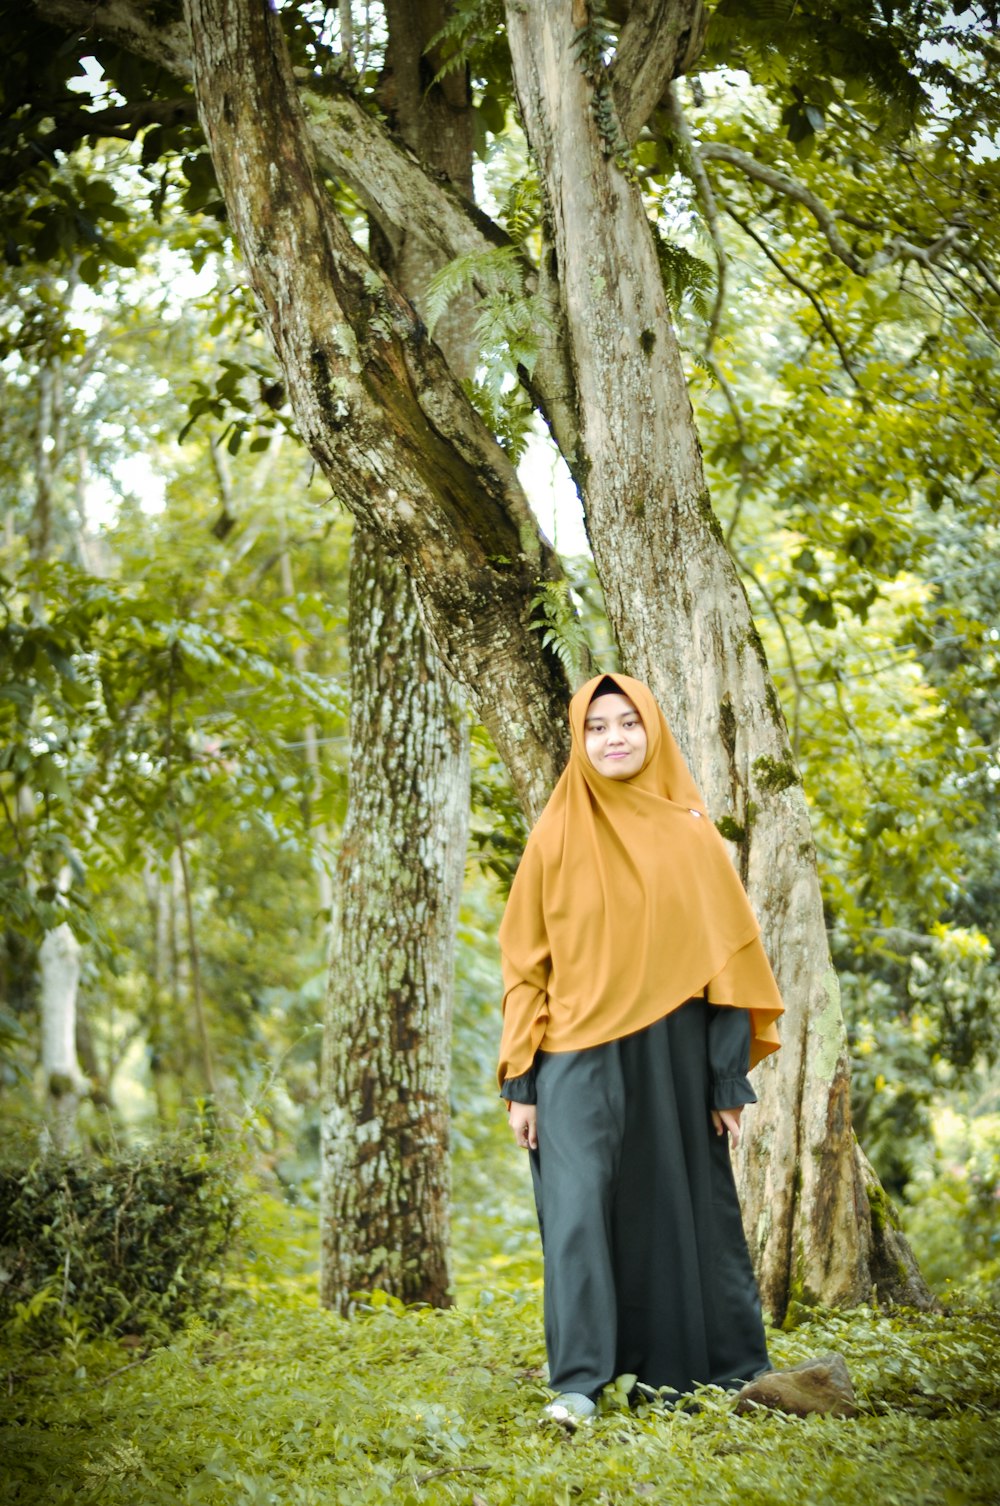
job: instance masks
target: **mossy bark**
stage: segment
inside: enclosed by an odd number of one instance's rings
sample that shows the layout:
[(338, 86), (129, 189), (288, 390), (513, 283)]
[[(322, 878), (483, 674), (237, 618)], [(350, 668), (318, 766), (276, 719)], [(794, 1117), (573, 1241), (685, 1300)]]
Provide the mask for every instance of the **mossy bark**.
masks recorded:
[(322, 1297), (327, 1304), (348, 1312), (353, 1292), (381, 1288), (406, 1301), (449, 1303), (449, 1077), (453, 954), (468, 808), (468, 762), (465, 709), (434, 658), (405, 574), (367, 530), (358, 529), (352, 544), (350, 599), (352, 685), (350, 802), (339, 855), (324, 1039)]
[[(469, 804), (468, 737), (464, 698), (439, 661), (420, 618), (419, 603), (407, 571), (376, 534), (359, 522), (352, 543), (350, 602), (351, 744), (348, 809), (337, 875), (336, 932), (332, 939), (324, 1056), (322, 1290), (324, 1303), (348, 1312), (354, 1291), (378, 1286), (403, 1300), (445, 1305), (450, 1301), (449, 1197), (449, 1094), (455, 929), (464, 870)], [(446, 19), (439, 0), (386, 4), (389, 44), (380, 94), (398, 132), (421, 158), (471, 195), (472, 109), (464, 72), (451, 72), (443, 85), (427, 87), (425, 47)], [(371, 226), (371, 242), (379, 264), (419, 310), (442, 255), (425, 238)], [(471, 309), (467, 299), (445, 322), (437, 338), (457, 376), (471, 374), (475, 359)]]

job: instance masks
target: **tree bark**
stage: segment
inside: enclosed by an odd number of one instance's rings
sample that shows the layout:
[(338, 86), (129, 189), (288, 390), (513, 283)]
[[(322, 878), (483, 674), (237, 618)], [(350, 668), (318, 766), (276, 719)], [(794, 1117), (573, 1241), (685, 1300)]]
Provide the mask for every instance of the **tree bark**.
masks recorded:
[[(351, 798), (340, 851), (324, 1050), (322, 1299), (346, 1313), (355, 1292), (383, 1288), (402, 1299), (444, 1305), (451, 1299), (448, 1255), (448, 1097), (453, 949), (468, 797), (464, 712), (440, 673), (429, 673), (427, 646), (404, 571), (386, 565), (384, 549), (362, 527), (352, 541), (350, 625), (352, 677)], [(417, 672), (401, 678), (397, 665), (413, 666)]]
[[(609, 81), (599, 58), (586, 69), (584, 40), (563, 0), (536, 0), (529, 8), (509, 0), (507, 26), (522, 117), (545, 187), (579, 402), (585, 515), (610, 618), (628, 668), (654, 688), (724, 834), (734, 839), (734, 857), (755, 907), (787, 1007), (781, 1052), (761, 1066), (752, 1132), (736, 1161), (749, 1239), (765, 1305), (779, 1317), (790, 1298), (848, 1306), (870, 1297), (881, 1225), (871, 1214), (867, 1173), (858, 1156), (850, 1118), (848, 1053), (836, 977), (831, 965), (807, 810), (778, 701), (748, 603), (710, 504), (686, 380), (660, 277), (653, 239), (637, 186), (621, 165), (621, 126), (607, 120)], [(915, 1295), (913, 1280), (897, 1281), (884, 1262), (881, 1296)]]
[(540, 537), (509, 458), (481, 422), (412, 307), (360, 252), (322, 187), (307, 146), (305, 126), (277, 17), (259, 0), (187, 0), (199, 113), (269, 334), (288, 379), (289, 395), (300, 431), (343, 502), (408, 565), (424, 617), (446, 667), (466, 686), (508, 766), (526, 808), (538, 814), (566, 756), (563, 710), (567, 688), (562, 668), (530, 629), (531, 602), (539, 580), (559, 573), (552, 552)]
[[(439, 662), (422, 624), (412, 580), (381, 539), (358, 523), (352, 543), (350, 606), (351, 688), (350, 796), (337, 873), (340, 906), (332, 942), (324, 1053), (322, 1300), (346, 1313), (354, 1292), (379, 1286), (402, 1300), (444, 1305), (451, 1301), (449, 1098), (455, 931), (464, 870), (469, 806), (468, 731), (463, 698)], [(425, 160), (471, 195), (471, 115), (465, 74), (451, 74), (443, 86), (430, 86), (425, 46), (445, 20), (439, 0), (410, 5), (388, 0), (389, 40), (381, 93), (405, 141)], [(419, 310), (442, 256), (420, 236), (373, 230), (378, 262)], [(473, 371), (472, 312), (467, 301), (443, 320), (437, 336), (457, 376)], [(376, 1040), (388, 1043), (375, 1057), (360, 1043)]]

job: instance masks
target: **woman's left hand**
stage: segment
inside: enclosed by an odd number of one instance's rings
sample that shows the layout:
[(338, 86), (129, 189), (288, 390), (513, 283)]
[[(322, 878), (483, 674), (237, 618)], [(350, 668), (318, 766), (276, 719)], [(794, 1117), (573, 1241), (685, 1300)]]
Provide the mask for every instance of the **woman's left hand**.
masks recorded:
[(711, 1110), (711, 1117), (714, 1130), (718, 1136), (728, 1131), (734, 1148), (739, 1146), (741, 1137), (741, 1129), (740, 1125), (742, 1110), (742, 1106), (733, 1109)]

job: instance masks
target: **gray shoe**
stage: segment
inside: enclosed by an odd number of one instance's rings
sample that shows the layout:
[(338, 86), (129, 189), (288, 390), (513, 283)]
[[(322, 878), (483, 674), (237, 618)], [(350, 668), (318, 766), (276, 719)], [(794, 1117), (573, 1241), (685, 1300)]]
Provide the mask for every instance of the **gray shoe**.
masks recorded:
[(583, 1422), (590, 1419), (596, 1413), (596, 1404), (586, 1394), (569, 1392), (560, 1394), (542, 1410), (542, 1421), (554, 1421), (572, 1432)]

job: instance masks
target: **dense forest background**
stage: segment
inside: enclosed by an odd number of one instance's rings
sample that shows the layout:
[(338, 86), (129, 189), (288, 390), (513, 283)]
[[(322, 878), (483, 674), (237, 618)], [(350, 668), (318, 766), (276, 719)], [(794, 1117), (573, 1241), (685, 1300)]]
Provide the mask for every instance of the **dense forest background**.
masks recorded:
[[(320, 1032), (331, 865), (345, 806), (348, 731), (347, 570), (351, 522), (299, 444), (219, 203), (209, 160), (178, 127), (159, 125), (126, 141), (102, 139), (55, 154), (8, 186), (2, 334), (4, 530), (2, 544), (2, 1030), (4, 1118), (38, 1129), (48, 1093), (40, 1078), (40, 949), (61, 932), (79, 970), (75, 1048), (85, 1084), (74, 1135), (97, 1146), (177, 1123), (207, 1093), (253, 1121), (261, 1165), (292, 1200), (315, 1196)], [(716, 302), (717, 254), (690, 185), (659, 140), (635, 151), (685, 352), (713, 499), (769, 654), (810, 806), (853, 1054), (852, 1099), (859, 1137), (903, 1213), (932, 1282), (994, 1281), (1000, 1126), (996, 1076), (1000, 875), (996, 843), (998, 631), (995, 340), (985, 307), (953, 297), (937, 268), (863, 278), (821, 258), (765, 205), (750, 236), (724, 224), (725, 302)], [(613, 668), (615, 654), (569, 481), (511, 373), (533, 356), (532, 304), (500, 250), (480, 268), (455, 262), (436, 281), (437, 314), (479, 274), (477, 401), (504, 440), (557, 547), (569, 536), (563, 603), (543, 595), (540, 621), (568, 661)], [(490, 1076), (497, 1017), (495, 929), (524, 823), (488, 735), (473, 727), (473, 815), (457, 964), (455, 1145), (488, 1187), (503, 1188)], [(477, 118), (477, 191), (518, 242), (537, 235), (537, 186), (516, 119), (485, 75)], [(791, 158), (816, 175), (843, 170), (824, 156), (824, 111), (814, 104), (785, 126)], [(736, 75), (713, 82), (715, 116), (735, 141), (753, 101)], [(82, 65), (72, 86), (103, 112), (120, 98), (98, 66)], [(964, 116), (942, 89), (927, 110), (926, 131), (955, 130)], [(994, 173), (990, 145), (973, 118), (965, 126), (984, 179)], [(342, 186), (343, 208), (367, 244), (367, 217)], [(380, 44), (375, 23), (367, 35), (374, 70)]]
[[(352, 917), (385, 879), (357, 792), (402, 769), (398, 806), (433, 804), (402, 718), (375, 732), (379, 673), (392, 671), (385, 542), (336, 446), (303, 441), (303, 379), (292, 350), (279, 365), (261, 317), (261, 243), (235, 231), (233, 163), (198, 125), (214, 94), (183, 48), (188, 21), (204, 43), (229, 3), (53, 3), (4, 12), (0, 64), (0, 1231), (0, 1475), (11, 1502), (473, 1502), (473, 1506), (800, 1499), (804, 1478), (821, 1500), (986, 1503), (996, 1499), (1000, 1268), (1000, 578), (996, 7), (776, 0), (399, 4), (282, 5), (267, 47), (292, 59), (325, 195), (359, 260), (364, 360), (407, 348), (428, 388), (442, 456), (478, 454), (466, 523), (493, 539), (496, 478), (515, 468), (540, 528), (511, 702), (539, 671), (532, 770), (511, 759), (501, 686), (447, 701), (443, 718), (471, 772), (450, 1041), (450, 1125), (428, 1139), (430, 1165), (450, 1138), (450, 1169), (428, 1193), (445, 1225), (418, 1237), (454, 1251), (429, 1302), (321, 1286), (323, 1210), (330, 1235), (330, 1085), (391, 1095), (422, 1037), (413, 1012), (377, 1013), (396, 963), (391, 908), (367, 969), (338, 957)], [(780, 738), (716, 818), (746, 879), (804, 791), (847, 1032), (852, 1123), (892, 1204), (864, 1183), (872, 1231), (900, 1223), (940, 1311), (878, 1310), (906, 1265), (847, 1313), (808, 1300), (786, 1270), (768, 1339), (777, 1365), (840, 1349), (856, 1382), (857, 1418), (741, 1418), (709, 1387), (693, 1411), (628, 1410), (625, 1376), (587, 1437), (546, 1439), (534, 1424), (544, 1395), (539, 1248), (526, 1165), (511, 1147), (493, 1079), (500, 1010), (496, 931), (533, 806), (565, 747), (560, 696), (588, 674), (642, 659), (621, 615), (622, 580), (642, 582), (631, 615), (694, 558), (679, 552), (617, 572), (605, 478), (586, 381), (574, 413), (557, 362), (570, 294), (551, 285), (554, 169), (523, 128), (532, 104), (516, 30), (566, 20), (576, 29), (564, 79), (583, 77), (603, 169), (639, 201), (665, 324), (676, 327), (711, 499), (707, 533), (732, 559), (775, 681), (762, 718)], [(840, 1050), (802, 986), (802, 1083), (821, 1135)], [(478, 212), (455, 208), (461, 171), (439, 161), (420, 116), (443, 100), (459, 121)], [(696, 690), (707, 659), (691, 637), (655, 645), (666, 684)], [(420, 608), (456, 664), (444, 578)], [(305, 255), (287, 277), (286, 321), (315, 294)], [(360, 1079), (352, 1009), (390, 1078)], [(424, 690), (437, 674), (425, 645), (401, 679)], [(463, 381), (445, 402), (429, 335)], [(513, 561), (494, 554), (481, 574), (502, 598)], [(504, 495), (524, 542), (535, 528), (511, 484)], [(719, 745), (746, 736), (726, 692)], [(793, 1180), (800, 1189), (819, 1142), (802, 1137)], [(455, 622), (471, 554), (454, 547)], [(304, 124), (273, 119), (274, 157)], [(590, 314), (620, 292), (589, 278)], [(340, 1223), (356, 1236), (367, 1210), (357, 1196)], [(689, 27), (662, 59), (663, 19)], [(400, 891), (399, 911), (421, 916), (426, 895)], [(813, 844), (797, 841), (787, 863), (810, 870)], [(405, 63), (418, 67), (422, 93), (404, 101)], [(570, 329), (578, 376), (589, 329)], [(605, 357), (630, 333), (602, 327)], [(664, 332), (640, 331), (640, 364)], [(621, 284), (638, 281), (624, 239)], [(351, 979), (374, 984), (353, 1010)], [(813, 984), (826, 961), (812, 936)], [(266, 7), (233, 1), (241, 22)]]

